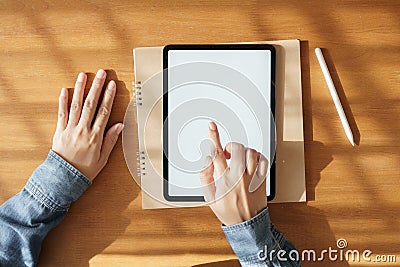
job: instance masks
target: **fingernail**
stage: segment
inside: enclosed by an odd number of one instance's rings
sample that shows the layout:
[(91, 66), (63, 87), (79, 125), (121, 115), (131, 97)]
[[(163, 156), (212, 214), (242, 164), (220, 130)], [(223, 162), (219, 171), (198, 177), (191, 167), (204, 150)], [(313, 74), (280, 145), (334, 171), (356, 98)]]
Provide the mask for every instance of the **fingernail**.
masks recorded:
[(124, 128), (124, 124), (120, 124), (117, 130), (117, 133), (120, 134)]
[(210, 122), (209, 125), (209, 129), (212, 130), (216, 130), (216, 124), (214, 122)]
[(83, 82), (85, 77), (85, 73), (81, 72), (82, 73), (79, 73), (77, 80), (79, 82)]
[(61, 92), (61, 96), (66, 96), (67, 94), (67, 89), (66, 88), (62, 88)]
[(106, 73), (103, 69), (99, 69), (101, 70), (98, 70), (96, 76), (97, 78), (101, 79), (105, 77)]
[(112, 80), (108, 83), (108, 87), (107, 87), (109, 90), (114, 89), (116, 85), (114, 81)]

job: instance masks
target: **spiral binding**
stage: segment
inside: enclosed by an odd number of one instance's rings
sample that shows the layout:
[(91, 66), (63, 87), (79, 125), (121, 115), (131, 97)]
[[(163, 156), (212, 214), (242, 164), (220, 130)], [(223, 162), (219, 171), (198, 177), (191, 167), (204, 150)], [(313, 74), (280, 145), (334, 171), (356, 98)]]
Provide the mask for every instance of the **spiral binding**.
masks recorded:
[[(136, 153), (137, 165), (137, 174), (138, 176), (142, 176), (146, 175), (146, 164), (145, 159), (146, 161), (146, 155), (144, 151), (139, 151)], [(141, 83), (142, 85), (141, 81), (136, 81), (132, 82), (132, 89), (134, 93), (134, 98), (133, 105), (136, 106), (142, 106), (142, 94), (141, 90), (142, 88)]]
[(141, 83), (142, 85), (141, 81), (134, 81), (136, 82), (132, 82), (132, 89), (134, 93), (134, 100), (133, 105), (136, 106), (142, 106), (142, 94), (141, 90), (142, 88)]
[(145, 156), (145, 152), (143, 151), (139, 151), (136, 153), (137, 157), (137, 174), (138, 176), (142, 176), (146, 175), (145, 169), (146, 171), (146, 165), (145, 161), (146, 157)]

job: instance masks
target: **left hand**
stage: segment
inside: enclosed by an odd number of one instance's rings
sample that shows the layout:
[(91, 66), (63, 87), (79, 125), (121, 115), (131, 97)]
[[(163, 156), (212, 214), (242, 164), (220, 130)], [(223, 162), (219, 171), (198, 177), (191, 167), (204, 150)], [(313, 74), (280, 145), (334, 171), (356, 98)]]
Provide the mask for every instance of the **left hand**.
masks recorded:
[(96, 75), (86, 99), (83, 104), (83, 99), (84, 91), (87, 80), (86, 74), (80, 73), (76, 82), (70, 110), (68, 110), (68, 92), (66, 88), (62, 89), (59, 99), (58, 121), (57, 126), (53, 140), (52, 150), (76, 168), (90, 180), (94, 179), (107, 163), (110, 154), (123, 128), (123, 123), (118, 123), (113, 125), (104, 136), (105, 129), (109, 118), (116, 90), (116, 85), (114, 81), (110, 81), (107, 86), (96, 117), (95, 114), (99, 99), (106, 76), (105, 70), (99, 70)]

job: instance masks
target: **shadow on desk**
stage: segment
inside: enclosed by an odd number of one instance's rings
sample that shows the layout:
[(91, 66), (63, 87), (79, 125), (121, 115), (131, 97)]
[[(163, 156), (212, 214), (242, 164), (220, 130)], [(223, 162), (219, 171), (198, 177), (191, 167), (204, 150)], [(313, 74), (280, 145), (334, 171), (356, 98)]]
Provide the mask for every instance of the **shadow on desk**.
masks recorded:
[[(315, 249), (317, 253), (324, 249), (328, 249), (330, 245), (334, 250), (336, 247), (336, 240), (334, 234), (330, 228), (325, 214), (319, 209), (309, 206), (305, 203), (285, 203), (270, 205), (271, 220), (286, 237), (289, 241), (293, 242), (300, 253), (304, 250)], [(331, 149), (327, 147), (321, 142), (313, 140), (313, 124), (310, 71), (310, 58), (308, 41), (300, 41), (301, 63), (301, 67), (303, 115), (304, 138), (305, 160), (306, 187), (307, 193), (307, 201), (316, 201), (315, 189), (321, 178), (321, 171), (327, 167), (333, 159)], [(323, 263), (324, 266), (335, 266), (344, 267), (349, 265), (346, 261), (338, 262), (329, 261), (328, 257), (323, 261), (306, 261), (302, 262), (302, 266), (319, 266)]]
[[(322, 251), (330, 247), (334, 250), (338, 250), (336, 238), (329, 225), (325, 214), (320, 210), (303, 203), (287, 203), (283, 204), (273, 204), (269, 205), (269, 209), (272, 221), (277, 228), (282, 232), (287, 239), (295, 245), (299, 253), (299, 258), (305, 260), (301, 262), (303, 267), (311, 266), (344, 267), (350, 266), (346, 260), (341, 260), (331, 261), (327, 253), (324, 254), (322, 260), (318, 260), (321, 256)], [(234, 259), (230, 260), (206, 263), (192, 266), (193, 267), (231, 267), (240, 266), (239, 260)], [(315, 250), (315, 257), (306, 253), (302, 257), (303, 251)], [(339, 255), (338, 253), (332, 255)]]
[(330, 261), (327, 253), (323, 256), (323, 260), (318, 261), (322, 250), (328, 250), (330, 246), (333, 250), (338, 249), (337, 245), (337, 241), (333, 232), (332, 231), (325, 215), (321, 210), (310, 206), (304, 203), (285, 203), (283, 204), (274, 204), (269, 207), (272, 222), (285, 236), (290, 241), (295, 245), (300, 254), (300, 260), (302, 257), (302, 252), (306, 250), (313, 250), (317, 253), (314, 260), (311, 256), (309, 260), (307, 254), (305, 254), (302, 266), (326, 266), (345, 267), (350, 266), (345, 260), (341, 261)]

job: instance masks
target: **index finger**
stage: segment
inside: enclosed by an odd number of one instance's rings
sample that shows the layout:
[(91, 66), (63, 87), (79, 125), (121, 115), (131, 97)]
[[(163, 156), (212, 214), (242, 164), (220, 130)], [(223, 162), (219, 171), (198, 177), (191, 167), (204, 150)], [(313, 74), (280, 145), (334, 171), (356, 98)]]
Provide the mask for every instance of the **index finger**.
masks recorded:
[(216, 125), (215, 122), (210, 122), (209, 125), (209, 138), (212, 140), (213, 144), (212, 150), (214, 166), (217, 176), (217, 180), (224, 173), (227, 168), (227, 164), (224, 152), (224, 150), (221, 144), (218, 130)]

